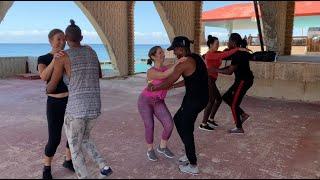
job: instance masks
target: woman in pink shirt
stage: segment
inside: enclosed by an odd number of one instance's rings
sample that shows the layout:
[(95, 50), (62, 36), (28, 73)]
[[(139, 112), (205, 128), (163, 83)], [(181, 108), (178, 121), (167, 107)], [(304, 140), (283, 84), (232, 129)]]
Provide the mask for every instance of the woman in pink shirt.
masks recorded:
[[(148, 160), (155, 161), (158, 159), (153, 148), (154, 124), (154, 114), (162, 125), (164, 129), (162, 133), (162, 138), (160, 144), (157, 149), (158, 153), (165, 155), (168, 158), (173, 158), (174, 154), (171, 152), (167, 146), (167, 142), (171, 135), (173, 128), (173, 122), (171, 114), (168, 109), (166, 105), (164, 100), (167, 94), (167, 90), (162, 90), (153, 92), (149, 91), (145, 88), (140, 95), (138, 101), (138, 109), (145, 126), (145, 136), (148, 150), (147, 153)], [(164, 52), (160, 46), (155, 46), (150, 49), (148, 55), (149, 57), (148, 64), (153, 66), (148, 70), (147, 75), (148, 82), (149, 82), (155, 85), (162, 83), (173, 71), (176, 65), (183, 60), (179, 60), (174, 65), (168, 66), (163, 65), (165, 57)]]
[[(215, 73), (209, 73), (208, 81), (209, 93), (209, 102), (204, 112), (203, 121), (201, 125), (198, 127), (202, 130), (209, 131), (215, 130), (213, 128), (218, 126), (214, 120), (215, 115), (222, 101), (222, 98), (220, 93), (216, 85), (216, 81), (218, 76), (218, 73), (214, 72)], [(235, 48), (231, 50), (222, 52), (218, 51), (219, 45), (219, 41), (217, 37), (214, 37), (210, 35), (208, 37), (207, 44), (208, 48), (209, 46), (209, 51), (205, 54), (203, 56), (205, 60), (208, 69), (213, 67), (218, 69), (221, 66), (222, 60), (227, 58), (232, 55), (238, 51), (250, 51), (246, 48)]]

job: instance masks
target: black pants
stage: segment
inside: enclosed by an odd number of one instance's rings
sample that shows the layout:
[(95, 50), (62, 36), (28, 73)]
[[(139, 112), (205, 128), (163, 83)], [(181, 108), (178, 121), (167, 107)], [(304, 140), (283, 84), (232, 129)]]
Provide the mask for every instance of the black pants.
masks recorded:
[(184, 101), (174, 117), (174, 120), (177, 131), (185, 147), (186, 155), (190, 163), (190, 164), (195, 165), (197, 164), (197, 159), (195, 149), (194, 136), (193, 131), (194, 133), (194, 125), (198, 115), (206, 106), (208, 102), (207, 98), (201, 102), (189, 101), (184, 100)]
[(216, 79), (213, 78), (209, 76), (208, 79), (209, 97), (209, 101), (206, 108), (205, 109), (203, 119), (203, 123), (206, 124), (210, 116), (211, 119), (214, 119), (216, 113), (221, 104), (222, 100), (221, 94), (220, 93), (216, 85)]
[[(56, 98), (48, 96), (47, 103), (47, 112), (48, 132), (48, 141), (45, 147), (45, 155), (48, 157), (53, 157), (56, 151), (61, 139), (61, 133), (64, 121), (64, 117), (67, 103), (68, 101), (68, 97), (62, 98)], [(67, 142), (65, 147), (69, 148), (68, 142)]]
[(236, 80), (234, 83), (222, 97), (223, 99), (231, 108), (234, 120), (237, 128), (242, 128), (242, 122), (240, 118), (240, 116), (244, 113), (243, 109), (240, 108), (240, 104), (241, 104), (243, 98), (248, 90), (252, 87), (253, 83), (253, 79), (251, 80)]

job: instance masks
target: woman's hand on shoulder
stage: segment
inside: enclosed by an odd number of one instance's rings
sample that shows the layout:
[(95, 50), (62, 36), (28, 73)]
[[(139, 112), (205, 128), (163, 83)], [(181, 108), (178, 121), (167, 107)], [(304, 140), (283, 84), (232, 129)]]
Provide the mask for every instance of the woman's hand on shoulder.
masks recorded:
[(187, 58), (189, 57), (183, 57), (177, 60), (177, 64), (184, 62), (189, 59)]
[(62, 50), (54, 54), (54, 56), (53, 60), (61, 59), (62, 57), (66, 56), (66, 55), (65, 51)]

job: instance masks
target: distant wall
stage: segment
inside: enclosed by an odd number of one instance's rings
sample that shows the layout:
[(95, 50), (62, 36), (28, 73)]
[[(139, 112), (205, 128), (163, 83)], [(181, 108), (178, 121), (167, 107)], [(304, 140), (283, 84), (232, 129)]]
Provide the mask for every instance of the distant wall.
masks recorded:
[(38, 73), (36, 68), (37, 64), (37, 57), (30, 57), (24, 56), (26, 57), (0, 57), (0, 78), (3, 78), (18, 75), (16, 74), (30, 73), (28, 72), (34, 73)]
[[(284, 99), (289, 100), (298, 100), (310, 102), (320, 102), (320, 63), (302, 62), (303, 63), (283, 62), (250, 62), (250, 65), (255, 77), (254, 84), (252, 88), (248, 91), (248, 95), (252, 96), (261, 97), (268, 97)], [(235, 77), (233, 76), (220, 75), (218, 79), (218, 86), (222, 91), (226, 91), (233, 82)], [(224, 65), (224, 61), (222, 64)]]

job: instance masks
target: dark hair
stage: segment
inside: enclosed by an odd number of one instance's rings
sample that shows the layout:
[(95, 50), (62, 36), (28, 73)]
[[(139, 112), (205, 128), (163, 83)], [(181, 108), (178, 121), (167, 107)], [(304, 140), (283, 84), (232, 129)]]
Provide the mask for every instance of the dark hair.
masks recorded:
[(188, 38), (189, 44), (189, 46), (187, 47), (183, 47), (185, 50), (187, 54), (191, 54), (190, 44), (193, 44), (194, 42), (194, 40), (189, 40)]
[(57, 34), (61, 33), (64, 34), (64, 32), (62, 30), (58, 29), (54, 29), (50, 31), (48, 35), (48, 38), (51, 39)]
[(154, 46), (149, 50), (148, 54), (149, 60), (148, 58), (147, 63), (149, 66), (150, 64), (151, 66), (153, 61), (152, 56), (154, 56), (159, 48), (162, 48), (159, 46)]
[(210, 44), (212, 44), (216, 41), (218, 41), (218, 38), (211, 35), (208, 35), (207, 45), (210, 49)]
[(240, 35), (241, 34), (235, 33), (231, 33), (230, 38), (229, 36), (229, 41), (234, 42), (238, 48), (239, 47), (246, 48), (247, 44), (246, 46), (247, 42), (246, 44), (245, 39), (242, 39)]
[(80, 42), (82, 39), (82, 35), (81, 30), (76, 24), (75, 26), (75, 21), (71, 19), (70, 21), (70, 25), (66, 28), (65, 33), (67, 37), (68, 35), (68, 38), (72, 41), (76, 42)]

